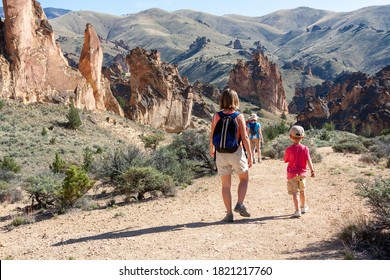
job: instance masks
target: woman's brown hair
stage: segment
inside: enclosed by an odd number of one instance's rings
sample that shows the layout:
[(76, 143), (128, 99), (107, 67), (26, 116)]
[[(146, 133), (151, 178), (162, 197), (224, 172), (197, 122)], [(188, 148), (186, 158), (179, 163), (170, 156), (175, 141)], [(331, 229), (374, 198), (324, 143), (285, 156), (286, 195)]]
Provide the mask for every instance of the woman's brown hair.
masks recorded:
[(239, 108), (239, 100), (237, 92), (232, 89), (228, 88), (229, 89), (224, 90), (222, 94), (221, 95), (219, 105), (221, 110), (224, 109), (229, 109), (238, 110)]

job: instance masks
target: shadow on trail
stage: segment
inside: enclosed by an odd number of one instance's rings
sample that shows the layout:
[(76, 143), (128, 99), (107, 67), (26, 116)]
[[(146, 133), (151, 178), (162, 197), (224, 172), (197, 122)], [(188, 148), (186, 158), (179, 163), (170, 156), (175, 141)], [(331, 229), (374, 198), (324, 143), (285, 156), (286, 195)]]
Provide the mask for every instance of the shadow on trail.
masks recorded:
[[(291, 250), (283, 252), (284, 254), (292, 256), (286, 260), (335, 260), (344, 258), (343, 252), (345, 248), (340, 240), (333, 238), (335, 239), (321, 241), (309, 244), (303, 249)], [(295, 254), (297, 254), (301, 257), (294, 257)]]
[(84, 242), (98, 240), (113, 239), (135, 237), (150, 234), (166, 232), (188, 229), (194, 228), (198, 228), (210, 226), (223, 225), (227, 226), (228, 225), (256, 224), (264, 224), (264, 221), (270, 220), (285, 219), (289, 219), (290, 215), (283, 215), (281, 216), (271, 216), (256, 218), (245, 218), (237, 220), (232, 223), (228, 223), (223, 221), (209, 222), (197, 222), (182, 224), (162, 226), (140, 229), (134, 230), (130, 230), (131, 228), (116, 231), (108, 232), (97, 235), (83, 237), (59, 242), (52, 245), (53, 246), (58, 246), (67, 245)]

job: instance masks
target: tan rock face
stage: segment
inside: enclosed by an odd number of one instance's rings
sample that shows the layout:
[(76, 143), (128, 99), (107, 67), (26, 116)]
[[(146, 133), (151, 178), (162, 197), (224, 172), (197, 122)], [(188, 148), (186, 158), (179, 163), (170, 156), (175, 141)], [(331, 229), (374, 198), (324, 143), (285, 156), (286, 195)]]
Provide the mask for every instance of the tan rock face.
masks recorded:
[[(55, 42), (53, 31), (39, 3), (34, 0), (3, 0), (3, 4), (5, 16), (4, 26), (5, 50), (5, 60), (0, 60), (2, 84), (0, 96), (16, 99), (26, 103), (35, 102), (51, 102), (68, 104), (70, 100), (74, 100), (75, 106), (81, 109), (93, 110), (98, 109), (107, 109), (101, 105), (101, 98), (95, 98), (94, 89), (77, 69), (69, 67), (59, 47)], [(3, 71), (9, 63), (10, 75)], [(111, 94), (106, 92), (102, 99), (108, 98)]]
[(371, 77), (361, 73), (354, 73), (341, 75), (336, 81), (332, 82), (328, 81), (320, 85), (303, 89), (296, 90), (296, 94), (289, 105), (290, 111), (299, 113), (297, 117), (298, 123), (307, 127), (310, 125), (321, 128), (326, 123), (333, 123), (338, 130), (354, 131), (359, 134), (371, 134), (378, 135), (383, 129), (390, 128), (390, 65)]
[(87, 24), (84, 35), (84, 42), (82, 51), (80, 56), (79, 69), (83, 76), (87, 79), (88, 83), (92, 86), (95, 103), (96, 108), (100, 110), (106, 110), (112, 111), (122, 116), (124, 115), (123, 109), (119, 105), (117, 101), (112, 94), (108, 80), (102, 75), (103, 52), (98, 35), (93, 29), (91, 24)]
[(260, 103), (265, 110), (273, 112), (287, 112), (286, 95), (282, 83), (281, 75), (276, 65), (268, 60), (269, 59), (260, 52), (254, 52), (252, 61), (243, 62), (243, 60), (239, 60), (230, 73), (228, 84), (230, 88), (236, 90), (240, 97), (255, 103)]
[(148, 124), (155, 128), (160, 128), (172, 133), (176, 133), (180, 132), (188, 127), (190, 123), (193, 100), (193, 95), (191, 86), (180, 77), (177, 67), (160, 61), (160, 54), (156, 51), (148, 52), (140, 48), (134, 48), (126, 58), (128, 63), (131, 75), (130, 81), (131, 91), (129, 106), (125, 113), (131, 119), (143, 124)]

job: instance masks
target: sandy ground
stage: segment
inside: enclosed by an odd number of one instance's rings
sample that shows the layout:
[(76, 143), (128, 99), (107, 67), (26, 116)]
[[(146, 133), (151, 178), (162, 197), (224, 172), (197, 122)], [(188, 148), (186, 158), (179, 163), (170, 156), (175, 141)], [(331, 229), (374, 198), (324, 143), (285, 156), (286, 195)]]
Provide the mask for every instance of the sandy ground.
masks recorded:
[[(210, 259), (227, 260), (279, 260), (302, 259), (306, 260), (343, 259), (344, 247), (336, 237), (341, 228), (355, 219), (370, 214), (359, 196), (355, 196), (356, 184), (351, 180), (355, 178), (389, 174), (387, 170), (376, 166), (368, 166), (358, 161), (360, 155), (340, 154), (333, 153), (331, 148), (323, 148), (319, 149), (324, 161), (315, 165), (318, 178), (308, 178), (308, 189), (307, 194), (310, 211), (297, 220), (290, 217), (294, 210), (291, 197), (287, 193), (285, 181), (286, 164), (279, 160), (266, 160), (253, 166), (250, 171), (250, 183), (245, 203), (252, 217), (246, 218), (235, 215), (236, 222), (232, 223), (220, 222), (225, 214), (220, 188), (220, 180), (218, 176), (198, 179), (189, 187), (179, 191), (175, 197), (157, 199), (139, 203), (132, 203), (121, 206), (90, 211), (74, 210), (65, 214), (8, 230), (17, 204), (2, 205), (0, 209), (0, 258), (22, 260), (30, 259), (37, 260), (119, 260), (123, 259), (144, 260), (206, 260)], [(232, 191), (235, 201), (237, 180), (235, 175)]]

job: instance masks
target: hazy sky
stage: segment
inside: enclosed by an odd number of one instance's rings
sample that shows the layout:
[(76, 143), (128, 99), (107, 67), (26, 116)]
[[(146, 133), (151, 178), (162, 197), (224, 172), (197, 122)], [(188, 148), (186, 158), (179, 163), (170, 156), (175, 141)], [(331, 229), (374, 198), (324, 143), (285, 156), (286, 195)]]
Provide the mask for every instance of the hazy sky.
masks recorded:
[(41, 0), (40, 2), (43, 8), (51, 7), (69, 9), (74, 11), (81, 10), (88, 10), (116, 15), (120, 15), (139, 12), (151, 8), (159, 8), (170, 12), (180, 9), (188, 9), (205, 12), (215, 15), (236, 14), (250, 16), (261, 16), (282, 9), (289, 9), (304, 6), (319, 9), (341, 12), (346, 12), (355, 10), (363, 7), (377, 5), (390, 5), (390, 0), (302, 0), (159, 0), (65, 0)]

